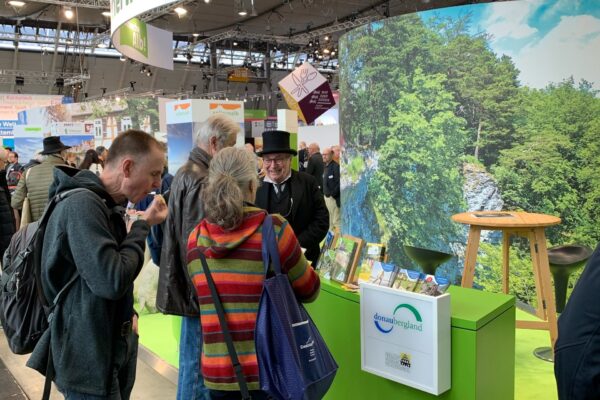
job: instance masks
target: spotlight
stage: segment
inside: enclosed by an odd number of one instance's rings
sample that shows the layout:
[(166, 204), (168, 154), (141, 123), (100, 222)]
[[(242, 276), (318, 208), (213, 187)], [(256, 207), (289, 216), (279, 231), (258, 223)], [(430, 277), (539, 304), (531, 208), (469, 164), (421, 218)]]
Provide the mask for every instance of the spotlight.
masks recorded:
[(63, 88), (64, 86), (64, 78), (60, 77), (58, 78), (57, 78), (55, 82), (55, 86), (58, 88)]
[(12, 0), (8, 1), (8, 4), (14, 7), (18, 7), (19, 8), (24, 6), (25, 4), (25, 2), (16, 0)]
[(146, 70), (145, 66), (142, 66), (140, 70), (140, 74), (144, 74), (146, 71)]
[(208, 4), (212, 1), (210, 0), (204, 0), (205, 5), (206, 4)]
[(123, 55), (121, 55), (119, 59), (120, 61), (124, 62), (128, 59)]
[(105, 17), (109, 17), (111, 16), (110, 11), (103, 11), (101, 14)]
[(116, 96), (115, 99), (118, 103), (121, 99), (121, 97), (120, 96)]
[(67, 19), (72, 19), (74, 17), (74, 13), (71, 7), (65, 7), (64, 10), (64, 14)]
[(193, 33), (192, 36), (196, 38), (200, 36), (200, 34), (198, 33)]
[(24, 86), (25, 78), (21, 76), (17, 76), (15, 79), (15, 85), (18, 86)]
[(183, 15), (187, 14), (187, 10), (185, 8), (181, 7), (176, 7), (174, 10), (176, 14), (180, 17), (185, 16)]
[(314, 45), (312, 40), (310, 40), (308, 44), (308, 47), (313, 47), (313, 45)]
[(324, 38), (325, 41), (329, 41), (330, 38), (327, 34)]
[(153, 75), (152, 71), (148, 69), (146, 73), (147, 76), (150, 77)]
[(238, 46), (238, 42), (237, 41), (233, 41), (232, 45), (233, 43), (233, 46)]
[(324, 54), (329, 54), (330, 52), (331, 51), (327, 48), (324, 48), (323, 51)]

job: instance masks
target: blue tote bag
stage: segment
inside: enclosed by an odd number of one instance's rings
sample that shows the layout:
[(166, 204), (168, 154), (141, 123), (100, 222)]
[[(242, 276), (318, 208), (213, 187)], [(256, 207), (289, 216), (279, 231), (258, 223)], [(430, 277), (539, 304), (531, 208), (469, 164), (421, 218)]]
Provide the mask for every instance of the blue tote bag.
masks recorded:
[[(320, 399), (326, 394), (334, 379), (338, 367), (327, 346), (307, 312), (297, 300), (287, 276), (281, 273), (280, 259), (273, 224), (272, 217), (268, 214), (263, 223), (263, 232), (262, 251), (265, 273), (264, 286), (260, 301), (255, 332), (255, 341), (257, 354), (261, 389), (275, 399), (304, 400)], [(271, 265), (274, 276), (266, 277)]]

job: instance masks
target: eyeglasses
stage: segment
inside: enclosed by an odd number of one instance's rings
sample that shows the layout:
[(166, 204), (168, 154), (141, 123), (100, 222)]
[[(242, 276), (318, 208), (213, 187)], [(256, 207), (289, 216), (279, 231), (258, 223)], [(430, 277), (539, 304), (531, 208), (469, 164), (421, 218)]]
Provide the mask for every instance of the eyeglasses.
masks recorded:
[(263, 158), (263, 164), (268, 165), (269, 165), (272, 163), (274, 163), (278, 165), (282, 165), (284, 162), (285, 161), (289, 159), (288, 157), (279, 157), (275, 158), (271, 158), (267, 159), (268, 158)]

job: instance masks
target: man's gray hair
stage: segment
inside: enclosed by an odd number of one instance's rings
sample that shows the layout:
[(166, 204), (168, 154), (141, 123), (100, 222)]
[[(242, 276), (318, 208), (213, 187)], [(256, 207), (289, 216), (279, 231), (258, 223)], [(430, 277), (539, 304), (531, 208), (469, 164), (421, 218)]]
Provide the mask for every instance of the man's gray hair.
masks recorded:
[(218, 144), (218, 148), (220, 149), (224, 148), (229, 139), (233, 136), (234, 137), (240, 132), (240, 126), (228, 116), (224, 114), (215, 114), (207, 119), (205, 122), (200, 123), (195, 132), (195, 141), (196, 145), (205, 148), (209, 147), (210, 137), (216, 137)]

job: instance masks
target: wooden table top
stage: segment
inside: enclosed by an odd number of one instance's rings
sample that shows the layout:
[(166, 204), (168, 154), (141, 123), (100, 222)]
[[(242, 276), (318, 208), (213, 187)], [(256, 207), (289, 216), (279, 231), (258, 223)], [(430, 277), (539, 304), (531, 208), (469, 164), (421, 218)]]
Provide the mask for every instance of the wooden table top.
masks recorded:
[(456, 214), (451, 217), (453, 221), (460, 223), (494, 229), (513, 228), (529, 228), (542, 227), (556, 225), (561, 223), (561, 219), (557, 217), (549, 215), (514, 211), (474, 211)]

